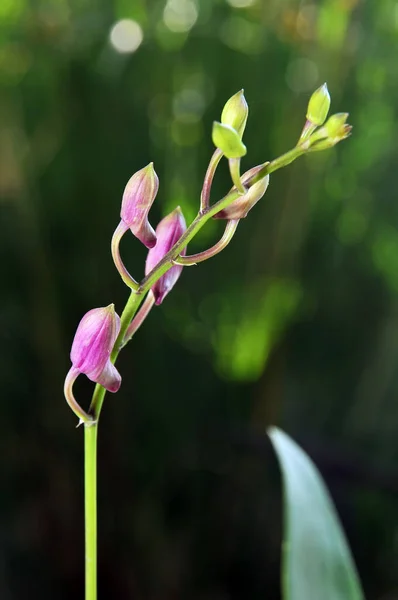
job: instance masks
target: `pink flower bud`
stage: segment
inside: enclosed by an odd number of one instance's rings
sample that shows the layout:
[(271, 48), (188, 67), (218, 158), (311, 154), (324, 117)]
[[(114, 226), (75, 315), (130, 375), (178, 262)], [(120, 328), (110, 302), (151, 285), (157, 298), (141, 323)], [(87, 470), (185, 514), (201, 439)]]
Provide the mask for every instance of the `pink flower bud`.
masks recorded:
[[(213, 219), (223, 219), (234, 220), (244, 218), (253, 207), (264, 195), (267, 189), (269, 182), (269, 175), (267, 175), (249, 187), (246, 192), (231, 203), (231, 204), (214, 215)], [(260, 165), (255, 167), (254, 167), (242, 175), (241, 181), (244, 185), (248, 183), (250, 179), (254, 177), (265, 165)]]
[(78, 326), (72, 345), (70, 356), (74, 370), (80, 373), (84, 373), (91, 380), (101, 385), (111, 392), (115, 392), (119, 389), (121, 382), (121, 376), (110, 360), (110, 355), (120, 330), (120, 319), (114, 309), (114, 304), (105, 307), (92, 309), (84, 315)]
[(152, 162), (144, 168), (136, 172), (129, 180), (125, 188), (122, 200), (121, 213), (121, 218), (123, 222), (132, 232), (146, 247), (151, 248), (155, 246), (156, 242), (156, 235), (148, 220), (148, 213), (152, 205), (158, 191), (159, 181)]
[[(145, 273), (147, 276), (159, 262), (171, 249), (185, 231), (186, 229), (186, 222), (179, 206), (174, 211), (160, 221), (156, 229), (157, 241), (156, 246), (149, 250), (146, 262)], [(166, 296), (171, 290), (177, 281), (181, 273), (183, 266), (175, 265), (168, 270), (154, 285), (152, 289), (155, 299), (155, 304), (160, 305)], [(180, 254), (185, 255), (185, 248)]]

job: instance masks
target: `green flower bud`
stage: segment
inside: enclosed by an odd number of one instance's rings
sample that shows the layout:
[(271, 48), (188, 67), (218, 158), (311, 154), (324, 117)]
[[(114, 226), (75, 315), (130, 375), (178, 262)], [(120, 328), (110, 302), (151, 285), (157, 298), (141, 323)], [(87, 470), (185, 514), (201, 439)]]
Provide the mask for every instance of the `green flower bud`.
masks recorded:
[(331, 116), (325, 124), (323, 128), (325, 130), (327, 138), (328, 138), (336, 142), (341, 140), (349, 136), (352, 127), (346, 123), (349, 113), (338, 113)]
[(213, 142), (217, 148), (221, 149), (223, 153), (228, 159), (235, 158), (239, 158), (245, 155), (247, 151), (246, 147), (242, 142), (238, 132), (230, 125), (215, 122), (213, 123), (212, 138)]
[(332, 147), (342, 140), (348, 137), (353, 127), (345, 123), (348, 117), (348, 113), (338, 113), (331, 116), (326, 123), (313, 134), (308, 140), (301, 144), (302, 147), (311, 152), (322, 150)]
[(325, 83), (320, 87), (313, 93), (311, 97), (308, 105), (306, 118), (314, 125), (319, 126), (323, 125), (326, 119), (330, 106), (331, 99), (328, 91), (327, 84)]
[(248, 116), (248, 105), (244, 96), (243, 89), (242, 89), (231, 97), (226, 103), (223, 109), (221, 117), (221, 124), (229, 126), (236, 130), (242, 139)]

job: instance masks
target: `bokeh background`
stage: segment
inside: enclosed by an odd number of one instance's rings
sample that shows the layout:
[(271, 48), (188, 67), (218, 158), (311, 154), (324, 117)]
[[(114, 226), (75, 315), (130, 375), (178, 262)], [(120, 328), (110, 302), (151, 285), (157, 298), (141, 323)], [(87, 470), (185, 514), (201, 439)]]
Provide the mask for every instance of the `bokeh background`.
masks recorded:
[[(230, 248), (209, 262), (185, 270), (176, 288), (152, 314), (118, 361), (124, 384), (117, 396), (107, 396), (100, 429), (100, 598), (221, 600), (279, 598), (279, 553), (281, 534), (280, 479), (276, 461), (264, 432), (269, 423), (283, 427), (313, 457), (329, 486), (349, 538), (368, 599), (398, 599), (398, 206), (397, 201), (398, 5), (395, 0), (56, 0), (1, 0), (0, 5), (1, 283), (1, 454), (0, 596), (3, 600), (83, 598), (82, 430), (75, 430), (75, 419), (63, 399), (62, 384), (69, 365), (69, 349), (78, 321), (88, 309), (114, 302), (120, 313), (128, 294), (111, 261), (109, 242), (118, 220), (122, 191), (131, 174), (153, 160), (160, 179), (159, 194), (150, 216), (153, 225), (179, 203), (189, 221), (196, 213), (203, 175), (212, 152), (211, 127), (230, 95), (243, 87), (251, 111), (244, 139), (249, 151), (242, 164), (246, 168), (275, 157), (295, 145), (302, 127), (309, 94), (327, 80), (334, 112), (349, 111), (354, 135), (330, 151), (311, 155), (274, 174), (265, 198), (240, 225)], [(127, 235), (121, 248), (127, 265), (136, 278), (142, 277), (145, 248)], [(211, 222), (189, 248), (193, 253), (216, 242), (222, 223)], [(213, 200), (230, 188), (227, 166), (222, 163), (214, 185)], [(88, 403), (92, 385), (81, 377), (75, 389), (83, 404)]]

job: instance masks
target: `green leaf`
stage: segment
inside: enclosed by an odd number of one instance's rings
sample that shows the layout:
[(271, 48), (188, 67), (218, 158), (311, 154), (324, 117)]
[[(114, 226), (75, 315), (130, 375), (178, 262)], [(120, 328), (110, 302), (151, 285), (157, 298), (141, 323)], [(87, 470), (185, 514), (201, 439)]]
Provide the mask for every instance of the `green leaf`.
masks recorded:
[(319, 472), (312, 461), (298, 445), (287, 435), (276, 427), (270, 427), (267, 432), (275, 449), (281, 467), (284, 493), (284, 537), (282, 555), (282, 584), (284, 600), (365, 600), (347, 541), (331, 498)]

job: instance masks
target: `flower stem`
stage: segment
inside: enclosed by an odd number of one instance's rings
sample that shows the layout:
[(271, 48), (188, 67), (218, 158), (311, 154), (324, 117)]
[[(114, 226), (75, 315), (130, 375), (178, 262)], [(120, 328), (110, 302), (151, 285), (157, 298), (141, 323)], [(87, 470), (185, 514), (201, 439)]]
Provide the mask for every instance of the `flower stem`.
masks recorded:
[(138, 284), (135, 280), (130, 274), (124, 264), (121, 257), (119, 248), (121, 239), (127, 230), (122, 220), (119, 224), (114, 232), (111, 243), (111, 251), (114, 263), (124, 283), (131, 289), (136, 291), (138, 288)]
[(231, 178), (234, 185), (240, 193), (240, 194), (244, 194), (246, 190), (241, 180), (240, 171), (240, 158), (233, 158), (229, 160), (229, 166)]
[[(97, 444), (98, 422), (106, 391), (101, 385), (97, 384), (94, 391), (88, 415), (93, 418), (93, 424), (89, 423), (84, 427), (85, 437), (85, 475), (84, 479), (85, 499), (85, 600), (97, 600)], [(114, 365), (120, 351), (123, 339), (130, 323), (143, 298), (143, 296), (132, 291), (121, 317), (121, 328), (110, 359)]]
[(307, 119), (301, 134), (297, 145), (299, 145), (308, 140), (312, 133), (316, 130), (317, 126)]
[(214, 152), (210, 160), (205, 176), (200, 199), (200, 212), (204, 212), (209, 206), (210, 200), (210, 193), (213, 180), (215, 172), (220, 161), (223, 155), (222, 151), (217, 148)]
[(155, 303), (155, 298), (151, 289), (147, 295), (145, 300), (141, 307), (132, 320), (126, 332), (126, 334), (122, 344), (123, 348), (130, 340), (140, 327), (148, 315)]
[[(258, 171), (250, 181), (250, 186), (262, 179), (266, 174), (270, 174), (275, 171), (288, 165), (299, 157), (306, 153), (308, 151), (308, 147), (304, 147), (300, 145), (298, 145), (284, 154), (273, 160), (273, 161), (264, 163), (263, 168)], [(249, 182), (246, 181), (245, 184), (247, 186)], [(303, 143), (305, 144), (309, 142), (308, 141)]]
[(187, 256), (178, 256), (174, 262), (179, 265), (188, 266), (194, 265), (200, 262), (202, 262), (214, 256), (223, 250), (231, 241), (239, 223), (239, 219), (227, 221), (224, 233), (220, 240), (210, 248), (199, 253)]
[(85, 600), (97, 600), (97, 470), (97, 440), (98, 422), (90, 426), (84, 426), (85, 472), (85, 577)]
[(64, 395), (67, 402), (69, 406), (75, 414), (79, 419), (78, 425), (83, 423), (92, 425), (93, 420), (92, 416), (84, 411), (78, 403), (75, 398), (73, 392), (73, 385), (79, 373), (79, 371), (72, 366), (66, 377), (64, 385)]

